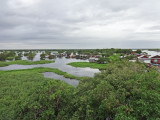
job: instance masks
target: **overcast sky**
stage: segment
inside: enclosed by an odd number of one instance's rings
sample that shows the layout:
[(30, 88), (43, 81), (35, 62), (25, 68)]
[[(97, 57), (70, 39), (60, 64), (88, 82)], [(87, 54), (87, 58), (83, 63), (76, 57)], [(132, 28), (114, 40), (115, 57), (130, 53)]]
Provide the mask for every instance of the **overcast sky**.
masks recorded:
[(33, 48), (37, 49), (42, 48), (58, 49), (75, 48), (160, 48), (160, 0), (0, 0), (0, 49), (26, 49)]

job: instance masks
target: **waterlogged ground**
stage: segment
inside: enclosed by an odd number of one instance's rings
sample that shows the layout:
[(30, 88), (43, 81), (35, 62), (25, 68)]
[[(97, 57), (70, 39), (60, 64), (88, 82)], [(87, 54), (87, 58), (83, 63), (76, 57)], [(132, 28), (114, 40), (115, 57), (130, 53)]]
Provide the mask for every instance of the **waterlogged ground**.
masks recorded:
[(61, 75), (56, 74), (52, 72), (43, 72), (45, 73), (41, 73), (45, 76), (43, 77), (55, 79), (58, 80), (60, 80), (69, 84), (73, 86), (77, 86), (79, 83), (79, 81), (75, 79), (72, 79), (66, 78)]
[(80, 77), (88, 76), (89, 77), (93, 77), (95, 73), (99, 73), (100, 72), (99, 69), (85, 68), (79, 68), (73, 67), (69, 65), (67, 65), (68, 63), (75, 62), (88, 62), (88, 60), (84, 60), (72, 59), (67, 59), (63, 57), (64, 58), (56, 58), (54, 63), (45, 64), (29, 65), (11, 65), (3, 67), (0, 67), (0, 70), (16, 70), (33, 68), (38, 67), (43, 67), (56, 68), (64, 72), (66, 72), (72, 75)]

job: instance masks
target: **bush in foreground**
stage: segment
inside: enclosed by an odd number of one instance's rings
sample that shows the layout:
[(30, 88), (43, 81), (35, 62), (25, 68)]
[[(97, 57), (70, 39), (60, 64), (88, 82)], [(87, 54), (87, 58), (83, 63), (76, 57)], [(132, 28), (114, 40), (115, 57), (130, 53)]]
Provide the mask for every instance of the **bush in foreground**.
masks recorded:
[[(41, 76), (33, 71), (29, 71), (23, 75), (23, 78), (14, 73), (14, 74), (9, 73), (5, 75), (4, 71), (0, 78), (1, 82), (1, 97), (2, 96), (0, 100), (2, 104), (0, 108), (3, 117), (10, 115), (15, 119), (35, 119), (42, 120), (46, 119), (65, 120), (103, 120), (107, 118), (110, 120), (155, 120), (160, 118), (160, 75), (156, 70), (152, 69), (147, 69), (143, 64), (121, 61), (116, 63), (108, 64), (105, 70), (98, 74), (96, 74), (94, 78), (88, 78), (81, 80), (79, 84), (76, 89), (62, 82), (46, 79)], [(32, 74), (28, 80), (26, 75), (27, 75)], [(15, 87), (13, 86), (18, 86), (12, 90), (9, 88)], [(9, 94), (9, 96), (2, 97), (7, 94)], [(4, 85), (7, 87), (2, 87)], [(43, 82), (41, 81), (46, 80)], [(8, 107), (6, 106), (11, 105)]]
[(96, 75), (95, 78), (89, 80), (89, 79), (84, 80), (78, 87), (74, 101), (74, 118), (82, 120), (82, 119), (93, 120), (103, 120), (107, 118), (117, 120), (154, 120), (160, 118), (160, 81), (160, 75), (156, 70), (152, 70), (146, 71), (146, 68), (142, 65), (134, 63), (126, 62), (123, 61), (118, 63), (110, 64), (107, 67), (102, 73)]

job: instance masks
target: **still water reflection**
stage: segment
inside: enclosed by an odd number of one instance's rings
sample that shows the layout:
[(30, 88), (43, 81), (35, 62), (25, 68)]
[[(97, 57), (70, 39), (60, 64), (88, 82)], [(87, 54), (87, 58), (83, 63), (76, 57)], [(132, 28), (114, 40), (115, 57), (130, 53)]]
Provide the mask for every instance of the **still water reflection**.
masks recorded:
[(60, 75), (58, 75), (52, 72), (45, 72), (41, 74), (45, 75), (44, 76), (44, 77), (49, 78), (60, 80), (65, 82), (73, 86), (77, 86), (79, 83), (79, 81), (78, 80), (66, 78)]
[(0, 70), (10, 70), (25, 69), (39, 67), (43, 67), (56, 68), (62, 71), (66, 72), (75, 76), (81, 77), (84, 76), (93, 77), (95, 73), (99, 73), (100, 72), (99, 69), (85, 68), (79, 68), (73, 67), (69, 65), (67, 65), (68, 63), (73, 62), (88, 62), (88, 60), (84, 60), (72, 59), (67, 59), (64, 57), (62, 58), (57, 58), (55, 59), (55, 63), (45, 64), (29, 65), (11, 65), (4, 67), (0, 67)]

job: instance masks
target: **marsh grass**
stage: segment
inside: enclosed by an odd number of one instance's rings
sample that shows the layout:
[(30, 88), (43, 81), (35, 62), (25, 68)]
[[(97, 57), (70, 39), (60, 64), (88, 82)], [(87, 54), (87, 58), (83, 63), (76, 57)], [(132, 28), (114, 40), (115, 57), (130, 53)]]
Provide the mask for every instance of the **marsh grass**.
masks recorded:
[(2, 67), (14, 64), (26, 65), (30, 65), (41, 64), (53, 63), (54, 61), (45, 60), (35, 61), (19, 60), (15, 60), (17, 61), (12, 61), (6, 62), (2, 61), (4, 62), (1, 61), (0, 63), (0, 67)]
[(74, 67), (87, 67), (94, 68), (102, 70), (106, 68), (107, 64), (100, 64), (96, 63), (82, 62), (71, 62), (73, 63), (68, 63), (68, 65), (70, 65)]
[(59, 75), (61, 75), (65, 77), (66, 78), (75, 79), (80, 80), (82, 80), (87, 77), (79, 77), (69, 74), (66, 72), (64, 72), (58, 69), (54, 68), (48, 68), (42, 67), (38, 67), (36, 68), (26, 69), (18, 70), (14, 70), (4, 71), (0, 71), (0, 73), (9, 72), (7, 73), (15, 71), (19, 72), (18, 71), (20, 72), (22, 71), (33, 72), (39, 73), (48, 72), (53, 72)]
[[(33, 94), (35, 94), (36, 89), (46, 82), (47, 81), (52, 80), (48, 78), (44, 78), (43, 75), (35, 71), (29, 71), (25, 70), (27, 71), (0, 71), (1, 75), (0, 73), (0, 119), (9, 119), (7, 120), (16, 119), (18, 118), (14, 118), (17, 113), (17, 110), (23, 109), (22, 107), (26, 105), (27, 103), (25, 102), (29, 99), (31, 101), (34, 99), (30, 97)], [(20, 106), (21, 104), (21, 108)]]
[[(69, 74), (65, 72), (59, 70), (55, 68), (47, 68), (39, 67), (37, 68), (28, 69), (18, 70), (0, 71), (0, 114), (0, 119), (16, 119), (13, 117), (18, 114), (17, 111), (22, 111), (20, 110), (28, 104), (30, 104), (26, 101), (30, 101), (31, 103), (36, 101), (34, 97), (33, 99), (33, 94), (35, 94), (40, 95), (35, 92), (37, 89), (47, 82), (53, 80), (54, 79), (46, 78), (40, 73), (47, 72), (53, 72), (59, 75), (63, 75), (64, 77), (72, 79), (82, 80), (86, 77), (77, 77)], [(54, 82), (58, 82), (62, 83), (62, 81), (57, 81), (57, 80)], [(67, 86), (71, 86), (65, 83), (63, 83)]]

